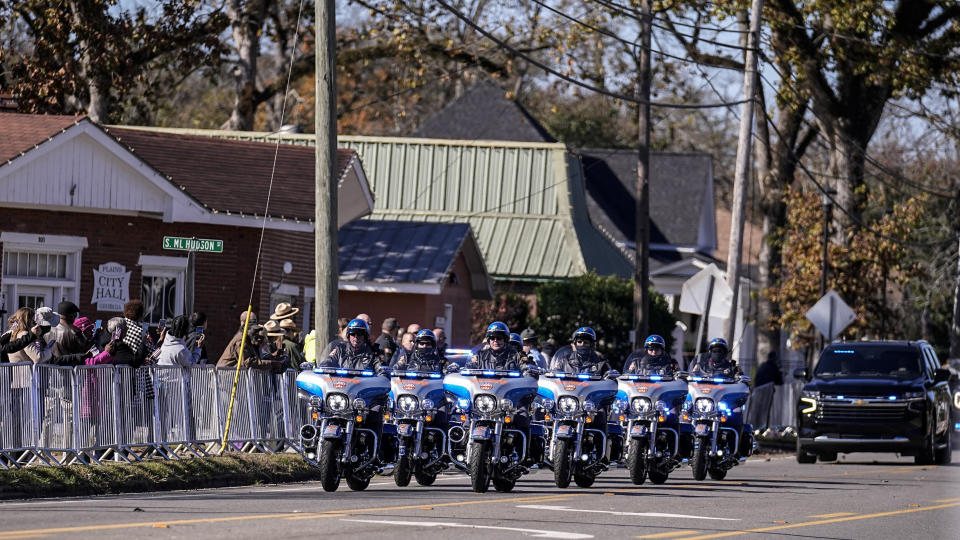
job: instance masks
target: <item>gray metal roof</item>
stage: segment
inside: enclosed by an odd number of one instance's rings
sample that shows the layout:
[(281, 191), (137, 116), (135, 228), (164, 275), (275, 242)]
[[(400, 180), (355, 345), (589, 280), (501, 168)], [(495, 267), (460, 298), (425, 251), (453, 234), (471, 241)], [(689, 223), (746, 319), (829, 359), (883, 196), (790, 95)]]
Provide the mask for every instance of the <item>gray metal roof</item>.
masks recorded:
[(404, 284), (425, 284), (444, 285), (458, 254), (463, 251), (472, 279), (474, 296), (480, 298), (490, 298), (491, 283), (469, 224), (360, 219), (340, 227), (338, 258), (340, 281)]
[(557, 142), (521, 105), (506, 97), (506, 91), (488, 80), (476, 84), (431, 117), (414, 131), (410, 136), (443, 139), (524, 141), (529, 142)]

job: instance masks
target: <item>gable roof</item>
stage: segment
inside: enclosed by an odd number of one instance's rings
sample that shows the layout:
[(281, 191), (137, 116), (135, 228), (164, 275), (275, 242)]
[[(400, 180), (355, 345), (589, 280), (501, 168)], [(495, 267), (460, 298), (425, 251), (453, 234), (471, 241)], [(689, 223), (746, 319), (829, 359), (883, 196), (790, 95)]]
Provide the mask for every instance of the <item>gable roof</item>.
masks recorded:
[(433, 286), (422, 290), (439, 294), (446, 283), (458, 254), (462, 251), (471, 274), (473, 298), (492, 299), (492, 284), (468, 223), (437, 223), (364, 219), (355, 221), (342, 227), (339, 232), (339, 249), (338, 256), (340, 288), (346, 289), (390, 291), (390, 287), (377, 287), (404, 284)]
[[(133, 128), (110, 127), (106, 131), (123, 145), (213, 211), (263, 216), (266, 205), (266, 198), (275, 156), (276, 163), (268, 215), (311, 222), (314, 218), (315, 166), (315, 149), (311, 147), (284, 145), (278, 147), (275, 143), (220, 139), (191, 135)], [(348, 149), (337, 149), (338, 182), (342, 184), (349, 173), (361, 171), (358, 154)]]
[(496, 140), (552, 143), (556, 141), (537, 120), (532, 117), (529, 112), (515, 101), (506, 97), (503, 89), (488, 80), (475, 84), (462, 95), (448, 104), (416, 129), (410, 136), (428, 138), (462, 140)]
[[(709, 154), (693, 153), (671, 153), (651, 152), (650, 157), (650, 243), (701, 249), (715, 247), (716, 238), (702, 238), (701, 221), (707, 211), (712, 222), (713, 214), (712, 185), (712, 158)], [(590, 219), (619, 242), (632, 244), (635, 240), (635, 224), (636, 184), (638, 159), (636, 150), (606, 149), (580, 149), (586, 182)]]
[(78, 116), (36, 115), (13, 113), (4, 113), (0, 119), (3, 135), (0, 139), (0, 162), (9, 162), (24, 154), (74, 125), (78, 124), (84, 117)]

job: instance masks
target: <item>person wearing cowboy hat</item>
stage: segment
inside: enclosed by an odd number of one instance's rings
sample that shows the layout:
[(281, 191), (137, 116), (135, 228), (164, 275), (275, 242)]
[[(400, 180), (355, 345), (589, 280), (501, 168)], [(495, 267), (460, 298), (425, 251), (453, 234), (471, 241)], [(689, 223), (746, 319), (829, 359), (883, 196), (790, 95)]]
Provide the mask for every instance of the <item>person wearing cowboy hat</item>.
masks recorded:
[(300, 311), (299, 308), (293, 307), (290, 303), (282, 302), (277, 304), (274, 312), (270, 317), (271, 320), (278, 321), (291, 318), (295, 316)]
[(263, 345), (262, 352), (263, 357), (271, 360), (276, 364), (275, 369), (279, 372), (288, 367), (288, 358), (283, 346), (283, 341), (287, 333), (280, 325), (279, 321), (271, 319), (265, 322), (263, 326), (267, 339)]
[(282, 340), (281, 345), (288, 358), (288, 364), (292, 370), (299, 370), (301, 365), (305, 360), (302, 348), (298, 338), (298, 329), (294, 321), (290, 318), (279, 321), (279, 325), (286, 333)]

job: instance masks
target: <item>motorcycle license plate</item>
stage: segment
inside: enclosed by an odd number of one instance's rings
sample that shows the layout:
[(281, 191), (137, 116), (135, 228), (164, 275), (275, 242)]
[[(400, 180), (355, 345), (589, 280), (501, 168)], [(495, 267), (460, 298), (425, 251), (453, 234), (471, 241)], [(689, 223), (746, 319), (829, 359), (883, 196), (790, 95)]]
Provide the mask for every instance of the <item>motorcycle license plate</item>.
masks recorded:
[(643, 436), (647, 434), (647, 426), (643, 425), (634, 425), (631, 430), (631, 436)]
[(705, 424), (697, 424), (695, 428), (695, 434), (698, 435), (702, 435), (707, 433), (707, 428), (709, 427)]
[(399, 436), (408, 436), (412, 435), (414, 431), (414, 427), (409, 424), (401, 424), (397, 426), (397, 432)]
[(557, 427), (557, 436), (568, 436), (570, 435), (572, 430), (572, 426), (566, 425), (562, 425)]
[(488, 427), (484, 426), (475, 426), (472, 431), (472, 435), (474, 439), (488, 439), (490, 431)]
[(335, 438), (340, 436), (340, 426), (334, 425), (329, 425), (324, 428), (323, 437), (328, 438), (332, 437)]

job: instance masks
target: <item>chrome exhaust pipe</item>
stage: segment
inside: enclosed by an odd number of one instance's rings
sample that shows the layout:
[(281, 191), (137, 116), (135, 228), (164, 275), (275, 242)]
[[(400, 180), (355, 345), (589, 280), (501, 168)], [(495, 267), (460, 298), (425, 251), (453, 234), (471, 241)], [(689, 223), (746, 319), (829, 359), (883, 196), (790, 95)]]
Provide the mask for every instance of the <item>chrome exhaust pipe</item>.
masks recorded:
[(467, 437), (467, 433), (462, 427), (458, 426), (453, 426), (448, 430), (448, 434), (451, 441), (455, 443), (460, 443), (464, 441)]

